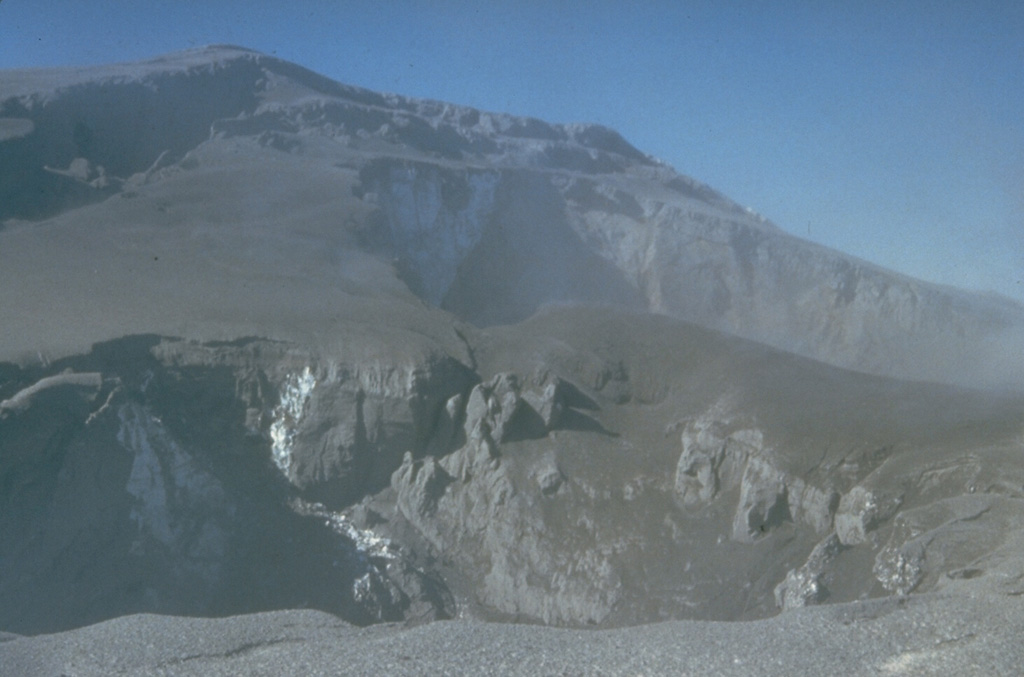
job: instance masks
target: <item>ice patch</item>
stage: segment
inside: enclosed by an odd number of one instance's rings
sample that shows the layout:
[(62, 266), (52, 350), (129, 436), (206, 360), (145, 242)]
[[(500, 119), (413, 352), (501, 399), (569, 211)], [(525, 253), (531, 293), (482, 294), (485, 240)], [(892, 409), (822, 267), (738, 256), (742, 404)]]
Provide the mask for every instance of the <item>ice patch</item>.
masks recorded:
[(391, 562), (401, 559), (401, 550), (388, 539), (366, 529), (361, 529), (354, 525), (344, 513), (330, 511), (321, 503), (311, 503), (295, 498), (291, 505), (299, 514), (317, 517), (324, 520), (324, 525), (339, 536), (339, 554), (341, 559), (335, 561), (335, 566), (340, 566), (344, 562), (348, 570), (356, 574), (352, 584), (353, 599), (382, 621), (384, 608), (396, 603), (401, 594), (389, 580), (386, 572)]
[(381, 536), (370, 530), (366, 530), (356, 527), (344, 513), (331, 511), (320, 503), (311, 503), (298, 499), (294, 499), (293, 508), (300, 514), (322, 518), (327, 527), (353, 544), (359, 557), (365, 560), (376, 559), (393, 560), (400, 556), (399, 548), (392, 544), (391, 540)]
[(354, 600), (370, 609), (376, 608), (378, 617), (382, 618), (380, 611), (381, 602), (389, 597), (392, 588), (387, 579), (385, 562), (390, 562), (399, 558), (399, 550), (390, 540), (371, 531), (360, 529), (350, 522), (343, 514), (323, 510), (318, 512), (325, 520), (325, 524), (336, 533), (351, 541), (355, 545), (354, 558), (364, 572), (353, 581), (352, 590)]
[(360, 529), (354, 525), (342, 514), (324, 511), (323, 515), (326, 519), (326, 525), (337, 533), (346, 537), (353, 542), (360, 554), (368, 558), (377, 558), (391, 560), (398, 558), (398, 549), (392, 543), (390, 539), (380, 536), (372, 531)]
[(365, 603), (373, 599), (373, 580), (369, 571), (355, 580), (352, 585), (353, 595), (356, 602)]
[(301, 374), (292, 374), (288, 376), (282, 388), (280, 401), (273, 413), (273, 420), (270, 427), (270, 435), (272, 442), (272, 457), (275, 464), (287, 477), (291, 463), (291, 456), (295, 434), (313, 389), (317, 383), (308, 365)]

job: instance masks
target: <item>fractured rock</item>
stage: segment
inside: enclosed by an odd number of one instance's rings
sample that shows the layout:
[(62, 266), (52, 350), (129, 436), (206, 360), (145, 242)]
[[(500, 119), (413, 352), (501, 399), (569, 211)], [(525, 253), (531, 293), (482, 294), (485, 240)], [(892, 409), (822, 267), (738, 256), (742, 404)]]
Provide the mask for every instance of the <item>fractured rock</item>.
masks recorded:
[(716, 497), (721, 489), (733, 486), (738, 482), (748, 457), (761, 451), (763, 447), (763, 435), (758, 429), (742, 430), (727, 433), (727, 423), (712, 417), (701, 417), (686, 426), (681, 436), (683, 450), (677, 463), (675, 478), (675, 492), (684, 505), (693, 506), (708, 503)]
[(550, 496), (558, 491), (565, 481), (565, 477), (562, 471), (556, 465), (549, 465), (540, 469), (536, 474), (536, 478), (542, 494), (546, 496)]
[(893, 594), (904, 596), (910, 593), (920, 582), (924, 575), (925, 545), (920, 541), (911, 541), (897, 548), (885, 548), (876, 558), (873, 572), (876, 578), (886, 590)]
[(765, 456), (764, 434), (758, 429), (743, 429), (729, 432), (729, 422), (712, 415), (705, 415), (687, 424), (681, 436), (683, 449), (676, 466), (674, 490), (676, 497), (684, 506), (692, 507), (709, 504), (723, 491), (739, 485), (740, 496), (733, 523), (733, 539), (750, 542), (780, 523), (789, 520), (812, 527), (819, 534), (828, 533), (832, 528), (832, 519), (838, 500), (836, 492), (819, 488), (803, 480), (775, 468)]
[(740, 498), (733, 522), (733, 540), (751, 542), (763, 536), (772, 529), (787, 521), (792, 521), (788, 499), (788, 491), (785, 474), (775, 468), (765, 460), (755, 457), (748, 460), (741, 484)]
[(684, 432), (683, 437), (683, 451), (678, 459), (675, 481), (675, 491), (685, 505), (703, 504), (710, 501), (717, 495), (720, 484), (718, 469), (725, 454), (725, 440), (703, 431), (698, 436), (703, 443), (694, 440)]
[(209, 586), (217, 581), (227, 548), (227, 536), (235, 511), (221, 483), (201, 466), (169, 433), (156, 415), (135, 402), (126, 402), (119, 407), (117, 413), (120, 423), (117, 440), (133, 457), (131, 469), (125, 489), (135, 500), (130, 515), (142, 537), (156, 541), (179, 567), (198, 576)]
[(427, 447), (427, 454), (438, 456), (461, 446), (465, 440), (464, 433), (461, 425), (465, 414), (465, 397), (459, 393), (449, 398), (440, 414), (433, 434)]
[(520, 395), (520, 385), (517, 377), (510, 373), (500, 373), (486, 383), (477, 385), (470, 394), (466, 407), (465, 427), (466, 438), (490, 437), (496, 443), (543, 436), (545, 425), (539, 415)]
[(398, 490), (398, 507), (406, 516), (420, 519), (434, 515), (439, 501), (452, 479), (435, 459), (429, 456), (419, 461), (414, 461), (408, 452), (403, 459), (403, 463), (392, 476), (392, 486)]
[(833, 520), (840, 498), (837, 491), (830, 489), (822, 489), (806, 482), (798, 477), (787, 475), (786, 480), (788, 491), (788, 499), (791, 515), (795, 522), (808, 525), (818, 534), (829, 533), (833, 527)]
[(522, 397), (539, 415), (546, 430), (551, 431), (559, 425), (566, 407), (566, 400), (568, 388), (566, 382), (556, 376), (551, 382), (547, 383), (541, 393), (530, 391), (523, 393)]
[(887, 544), (876, 555), (873, 570), (875, 577), (888, 592), (903, 596), (921, 586), (932, 586), (944, 572), (948, 579), (970, 578), (982, 575), (985, 567), (1019, 561), (1019, 555), (1006, 555), (1014, 546), (1007, 547), (1012, 541), (1001, 535), (1007, 525), (1016, 523), (1021, 513), (1019, 501), (983, 495), (963, 495), (946, 498), (896, 514)]
[(467, 369), (448, 359), (422, 365), (379, 364), (348, 369), (339, 367), (327, 371), (319, 377), (290, 375), (285, 387), (270, 430), (275, 439), (275, 457), (287, 457), (287, 465), (281, 466), (289, 480), (311, 498), (333, 506), (349, 503), (386, 486), (406, 451), (419, 455), (427, 451), (446, 453), (458, 442), (457, 423), (461, 415), (461, 392), (472, 379)]
[(854, 545), (867, 541), (867, 534), (883, 521), (894, 515), (903, 500), (897, 496), (884, 496), (859, 485), (854, 487), (840, 499), (835, 517), (835, 529), (841, 543), (845, 545)]
[(805, 564), (798, 568), (789, 570), (784, 581), (780, 582), (773, 591), (777, 606), (785, 610), (821, 603), (828, 598), (827, 580), (829, 568), (843, 546), (835, 534), (831, 533), (812, 550)]
[[(622, 581), (616, 568), (610, 563), (608, 547), (593, 543), (583, 548), (563, 549), (564, 532), (554, 530), (535, 500), (536, 490), (519, 491), (508, 466), (500, 458), (488, 437), (470, 437), (465, 446), (437, 461), (427, 458), (416, 462), (409, 456), (392, 478), (399, 513), (434, 547), (436, 556), (452, 563), (471, 587), (475, 601), (503, 614), (533, 618), (546, 622), (597, 623), (607, 617), (622, 594)], [(545, 464), (532, 476), (548, 500), (558, 500), (565, 478), (555, 464)]]

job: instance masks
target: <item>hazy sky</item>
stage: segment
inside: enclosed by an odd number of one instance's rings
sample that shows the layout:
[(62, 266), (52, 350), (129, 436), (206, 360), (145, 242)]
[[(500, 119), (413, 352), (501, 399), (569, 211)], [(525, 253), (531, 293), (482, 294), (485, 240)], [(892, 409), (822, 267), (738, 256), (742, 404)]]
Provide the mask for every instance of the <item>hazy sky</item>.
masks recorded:
[(431, 1), (412, 2), (299, 0), (292, 2), (205, 0), (3, 0), (0, 4), (0, 68), (125, 61), (211, 43), (235, 43), (294, 61), (345, 83), (563, 122), (597, 122), (616, 128), (634, 145), (761, 213), (793, 233), (919, 277), (969, 287), (995, 290), (1024, 300), (1024, 4), (1013, 0), (788, 2), (748, 1), (685, 2)]

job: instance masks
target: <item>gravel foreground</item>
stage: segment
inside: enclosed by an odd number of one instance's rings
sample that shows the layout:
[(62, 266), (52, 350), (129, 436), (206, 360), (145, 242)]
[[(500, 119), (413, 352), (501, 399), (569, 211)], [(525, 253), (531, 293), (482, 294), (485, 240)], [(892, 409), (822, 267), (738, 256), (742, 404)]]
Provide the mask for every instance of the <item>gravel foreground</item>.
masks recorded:
[(1017, 598), (985, 595), (921, 596), (799, 609), (762, 621), (732, 623), (679, 621), (611, 630), (576, 630), (459, 620), (410, 627), (394, 626), (354, 627), (320, 611), (290, 610), (219, 619), (182, 618), (147, 615), (129, 616), (58, 634), (26, 637), (0, 636), (0, 674), (23, 677), (83, 677), (95, 675), (611, 675), (1019, 675), (1024, 661), (1024, 607)]

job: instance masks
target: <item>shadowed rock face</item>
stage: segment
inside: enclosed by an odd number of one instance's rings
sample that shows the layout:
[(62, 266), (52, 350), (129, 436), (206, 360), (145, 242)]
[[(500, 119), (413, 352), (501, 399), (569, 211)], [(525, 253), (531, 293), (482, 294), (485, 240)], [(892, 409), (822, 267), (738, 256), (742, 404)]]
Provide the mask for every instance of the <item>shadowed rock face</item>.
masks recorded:
[[(1007, 300), (928, 285), (798, 240), (715, 192), (640, 153), (611, 130), (591, 125), (558, 125), (346, 87), (282, 61), (237, 48), (208, 48), (125, 66), (0, 74), (0, 392), (0, 628), (21, 632), (53, 631), (137, 611), (216, 615), (310, 605), (361, 623), (471, 615), (569, 625), (623, 625), (671, 618), (744, 619), (811, 604), (935, 590), (1022, 593), (1024, 544), (1016, 535), (1024, 503), (1019, 352), (1024, 310)], [(1012, 387), (995, 392), (895, 380), (893, 376)]]
[[(324, 401), (341, 401), (356, 377), (346, 365), (332, 364), (311, 380), (317, 397), (286, 413), (280, 403), (288, 400), (292, 367), (305, 372), (318, 363), (305, 351), (252, 341), (238, 346), (204, 347), (156, 339), (122, 339), (60, 363), (68, 371), (38, 381), (6, 400), (0, 427), (0, 479), (3, 489), (3, 625), (24, 632), (50, 631), (135, 611), (189, 614), (219, 614), (302, 606), (324, 608), (357, 622), (450, 616), (455, 611), (444, 584), (414, 567), (409, 552), (356, 527), (316, 499), (335, 505), (360, 495), (399, 465), (386, 450), (389, 436), (424, 436), (438, 406), (429, 395), (431, 375), (446, 374), (444, 365), (422, 367), (426, 392), (363, 374), (361, 410), (320, 412)], [(330, 458), (320, 462), (321, 475), (308, 472), (305, 423), (313, 422), (331, 429), (354, 425), (355, 419), (377, 421), (352, 449), (329, 446), (336, 437), (326, 433), (315, 451)], [(292, 459), (285, 473), (275, 463), (282, 444)], [(350, 463), (331, 462), (331, 454), (349, 454)], [(87, 364), (100, 372), (72, 371)], [(275, 436), (279, 425), (295, 427)], [(35, 378), (29, 370), (16, 378)]]

